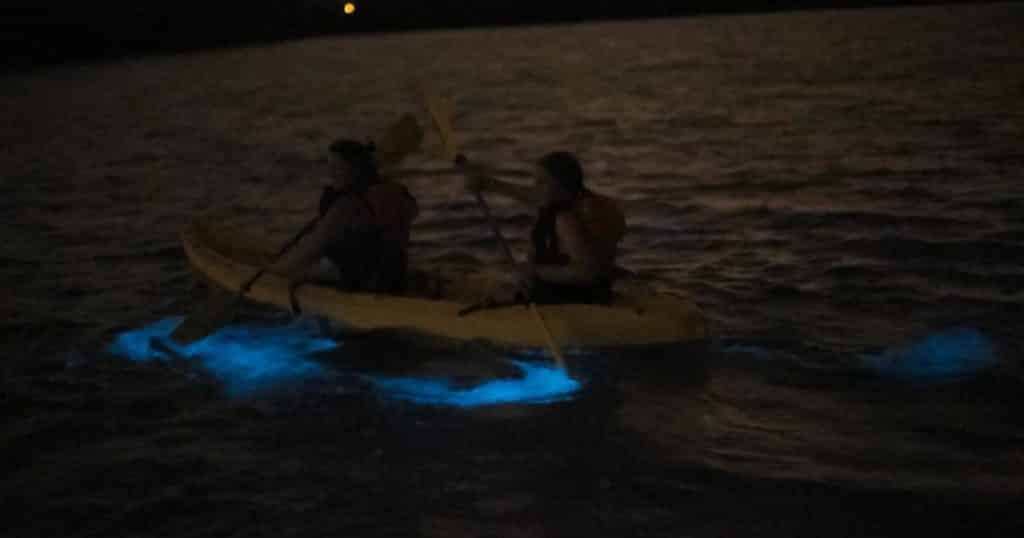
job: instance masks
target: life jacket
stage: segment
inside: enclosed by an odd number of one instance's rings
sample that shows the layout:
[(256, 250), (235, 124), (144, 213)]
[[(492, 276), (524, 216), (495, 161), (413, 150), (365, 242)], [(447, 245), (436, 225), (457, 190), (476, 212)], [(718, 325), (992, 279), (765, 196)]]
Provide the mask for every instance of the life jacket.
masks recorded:
[[(597, 255), (613, 259), (619, 242), (625, 234), (626, 225), (624, 216), (617, 202), (610, 198), (585, 189), (573, 202), (544, 208), (539, 211), (531, 236), (535, 264), (566, 265), (571, 259), (560, 250), (556, 226), (557, 217), (567, 212), (578, 220)], [(604, 297), (610, 297), (610, 292), (614, 279), (614, 275), (608, 275), (589, 286), (578, 286), (540, 282), (535, 283), (534, 290), (538, 300), (549, 302), (569, 301), (574, 302), (592, 302), (583, 299), (591, 297), (602, 303)]]
[(404, 186), (393, 182), (379, 182), (371, 185), (363, 191), (340, 191), (331, 187), (325, 188), (320, 200), (319, 214), (322, 218), (342, 197), (347, 197), (353, 202), (350, 210), (358, 213), (352, 220), (355, 224), (326, 249), (325, 256), (338, 268), (341, 275), (340, 287), (345, 289), (396, 294), (404, 292), (406, 284), (407, 262), (407, 247), (412, 222), (417, 210), (416, 201)]
[(558, 216), (567, 212), (574, 216), (583, 227), (588, 239), (599, 255), (613, 257), (618, 243), (624, 235), (626, 227), (624, 216), (617, 202), (610, 198), (585, 189), (574, 201), (568, 204), (545, 207), (540, 210), (536, 219), (531, 236), (535, 263), (542, 264), (563, 265), (569, 262), (568, 257), (560, 250), (555, 222)]

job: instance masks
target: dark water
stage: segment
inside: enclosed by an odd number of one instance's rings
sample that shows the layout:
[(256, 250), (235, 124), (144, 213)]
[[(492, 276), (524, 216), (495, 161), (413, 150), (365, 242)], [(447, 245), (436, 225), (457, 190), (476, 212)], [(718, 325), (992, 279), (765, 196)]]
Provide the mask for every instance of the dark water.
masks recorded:
[[(71, 67), (1, 80), (0, 169), (3, 173), (2, 324), (3, 505), (9, 536), (365, 536), (751, 536), (1020, 535), (1024, 450), (1021, 314), (1024, 303), (1024, 108), (1024, 11), (1019, 4), (734, 17), (312, 40), (276, 46)], [(265, 393), (237, 394), (230, 381), (184, 360), (136, 362), (105, 352), (118, 334), (185, 311), (191, 283), (176, 233), (199, 215), (267, 229), (269, 240), (281, 241), (314, 210), (326, 143), (342, 133), (368, 137), (416, 103), (417, 82), (455, 98), (460, 139), (469, 155), (523, 178), (524, 163), (553, 148), (578, 150), (594, 188), (627, 199), (630, 226), (621, 262), (658, 286), (690, 292), (708, 312), (717, 334), (708, 351), (684, 349), (575, 360), (574, 372), (589, 385), (576, 399), (527, 409), (445, 410), (383, 399), (352, 372), (427, 364), (436, 372), (492, 351), (447, 352), (381, 339), (342, 339), (340, 351), (298, 350), (343, 372)], [(444, 164), (427, 153), (407, 159), (402, 171), (424, 210), (414, 237), (416, 262), (499, 258), (482, 220)], [(523, 237), (528, 217), (495, 200), (510, 236)], [(287, 321), (255, 308), (242, 317), (247, 324)]]

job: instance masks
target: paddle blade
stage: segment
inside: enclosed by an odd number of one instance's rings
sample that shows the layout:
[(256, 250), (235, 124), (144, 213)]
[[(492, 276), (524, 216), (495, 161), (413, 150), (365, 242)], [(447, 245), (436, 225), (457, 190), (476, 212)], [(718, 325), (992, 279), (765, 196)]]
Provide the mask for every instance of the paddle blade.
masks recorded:
[(439, 139), (445, 158), (450, 161), (454, 161), (458, 153), (458, 147), (454, 137), (454, 133), (451, 119), (452, 117), (452, 105), (450, 99), (435, 95), (428, 95), (426, 98), (426, 105)]
[(238, 294), (232, 293), (218, 289), (211, 289), (208, 297), (202, 301), (196, 301), (192, 309), (181, 324), (170, 335), (171, 340), (180, 345), (187, 345), (205, 338), (228, 324), (233, 320), (240, 302)]
[(376, 158), (379, 166), (383, 167), (396, 165), (408, 155), (415, 152), (421, 145), (424, 134), (422, 129), (414, 116), (410, 113), (406, 113), (384, 133), (376, 143)]

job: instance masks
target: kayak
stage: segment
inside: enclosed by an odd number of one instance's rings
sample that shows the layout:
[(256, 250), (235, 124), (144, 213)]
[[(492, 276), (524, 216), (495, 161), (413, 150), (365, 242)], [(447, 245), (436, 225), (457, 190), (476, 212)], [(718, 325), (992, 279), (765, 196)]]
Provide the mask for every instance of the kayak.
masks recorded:
[[(345, 291), (326, 284), (308, 283), (294, 289), (294, 302), (304, 314), (314, 314), (330, 319), (343, 329), (359, 332), (387, 329), (398, 329), (458, 341), (485, 341), (497, 345), (540, 348), (546, 346), (546, 337), (530, 310), (521, 305), (508, 305), (477, 309), (470, 313), (462, 312), (473, 303), (452, 292), (449, 296), (405, 296)], [(708, 337), (705, 316), (692, 299), (677, 294), (661, 293), (617, 283), (612, 301), (606, 305), (582, 304), (537, 305), (555, 341), (561, 346), (569, 348), (595, 349), (702, 342)], [(242, 284), (271, 260), (273, 250), (266, 238), (198, 220), (181, 233), (181, 239), (189, 264), (203, 280), (231, 292), (237, 292)], [(252, 302), (286, 310), (293, 309), (288, 279), (268, 272), (256, 280), (244, 298)]]

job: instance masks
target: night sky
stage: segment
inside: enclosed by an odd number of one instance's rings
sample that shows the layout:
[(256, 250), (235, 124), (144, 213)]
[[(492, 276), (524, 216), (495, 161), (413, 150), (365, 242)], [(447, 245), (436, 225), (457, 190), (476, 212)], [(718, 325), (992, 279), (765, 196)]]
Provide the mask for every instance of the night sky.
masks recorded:
[(483, 2), (460, 0), (413, 1), (409, 0), (356, 0), (354, 14), (344, 14), (344, 0), (180, 0), (173, 2), (150, 1), (130, 3), (110, 0), (41, 2), (13, 0), (0, 9), (0, 44), (5, 51), (1, 70), (22, 70), (57, 63), (97, 59), (140, 53), (165, 52), (330, 34), (476, 26), (684, 15), (702, 13), (727, 13), (833, 7), (936, 3), (919, 0), (878, 0), (833, 2), (746, 0), (719, 1), (699, 0), (686, 2), (648, 0), (572, 2), (525, 0), (518, 2)]

